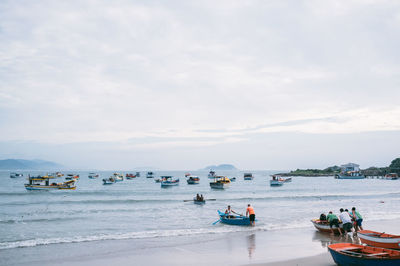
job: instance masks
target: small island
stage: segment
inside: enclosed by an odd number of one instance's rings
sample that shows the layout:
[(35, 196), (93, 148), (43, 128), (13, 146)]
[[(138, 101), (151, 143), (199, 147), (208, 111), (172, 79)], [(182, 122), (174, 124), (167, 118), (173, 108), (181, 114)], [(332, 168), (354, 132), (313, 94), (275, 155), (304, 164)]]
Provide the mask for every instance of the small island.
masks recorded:
[(224, 170), (238, 170), (234, 165), (228, 164), (222, 164), (218, 165), (211, 165), (206, 167), (200, 170), (221, 170), (219, 171)]

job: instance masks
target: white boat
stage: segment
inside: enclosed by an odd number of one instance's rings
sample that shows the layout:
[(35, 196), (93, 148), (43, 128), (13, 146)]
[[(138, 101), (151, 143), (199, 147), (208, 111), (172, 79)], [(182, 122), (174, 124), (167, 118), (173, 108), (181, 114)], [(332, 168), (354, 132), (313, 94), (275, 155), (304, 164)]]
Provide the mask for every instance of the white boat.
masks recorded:
[(95, 173), (89, 173), (88, 178), (91, 179), (95, 179), (99, 177), (99, 175)]
[(161, 176), (162, 181), (161, 182), (161, 187), (168, 187), (175, 186), (179, 185), (179, 179), (174, 179), (173, 181), (172, 176)]
[(338, 174), (334, 177), (337, 179), (365, 179), (366, 177), (359, 172), (350, 172), (342, 174)]
[(229, 178), (224, 176), (216, 176), (213, 182), (210, 182), (210, 187), (214, 189), (223, 189), (228, 188), (231, 182)]
[(215, 171), (211, 170), (210, 171), (208, 175), (208, 178), (213, 179), (217, 176), (216, 175)]
[(282, 186), (284, 183), (285, 182), (284, 179), (280, 178), (282, 177), (278, 175), (272, 175), (272, 179), (270, 181), (270, 186)]
[(13, 172), (11, 173), (10, 174), (10, 178), (24, 177), (23, 176), (23, 174)]
[(367, 178), (363, 175), (361, 175), (359, 165), (354, 163), (349, 163), (340, 166), (341, 170), (340, 174), (335, 175), (335, 178), (338, 179), (363, 179)]
[(397, 173), (388, 173), (390, 174), (386, 174), (384, 177), (384, 179), (391, 180), (397, 180), (398, 178), (398, 177)]
[(118, 173), (114, 173), (112, 177), (114, 178), (116, 182), (120, 182), (124, 180), (124, 176), (123, 175)]
[(103, 179), (103, 185), (111, 185), (117, 182), (116, 181), (113, 177), (112, 177), (110, 177), (106, 179)]
[(61, 183), (54, 183), (56, 182), (50, 183), (51, 176), (50, 178), (46, 176), (38, 176), (34, 177), (28, 176), (29, 183), (24, 185), (27, 190), (55, 190), (59, 189), (68, 190), (72, 190), (76, 189), (76, 188), (75, 184), (76, 180), (72, 180)]
[(154, 173), (152, 172), (147, 172), (146, 177), (147, 178), (153, 178), (154, 177)]
[(253, 177), (252, 173), (244, 173), (244, 180), (253, 180), (254, 177)]

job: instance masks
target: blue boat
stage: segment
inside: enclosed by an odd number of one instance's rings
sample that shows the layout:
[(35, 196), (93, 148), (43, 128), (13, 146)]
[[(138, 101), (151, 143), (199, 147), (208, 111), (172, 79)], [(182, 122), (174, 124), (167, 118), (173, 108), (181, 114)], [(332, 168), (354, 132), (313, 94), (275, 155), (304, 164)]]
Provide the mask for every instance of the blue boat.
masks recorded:
[(336, 243), (328, 246), (329, 252), (331, 253), (332, 257), (336, 264), (340, 265), (363, 266), (391, 266), (400, 265), (400, 251), (389, 249), (367, 246), (360, 245), (348, 243)]
[(172, 176), (161, 176), (161, 187), (168, 187), (175, 186), (179, 185), (179, 179), (172, 180)]
[(231, 225), (248, 226), (250, 226), (250, 222), (249, 217), (237, 215), (227, 214), (218, 210), (218, 213), (220, 217), (220, 222), (223, 223)]

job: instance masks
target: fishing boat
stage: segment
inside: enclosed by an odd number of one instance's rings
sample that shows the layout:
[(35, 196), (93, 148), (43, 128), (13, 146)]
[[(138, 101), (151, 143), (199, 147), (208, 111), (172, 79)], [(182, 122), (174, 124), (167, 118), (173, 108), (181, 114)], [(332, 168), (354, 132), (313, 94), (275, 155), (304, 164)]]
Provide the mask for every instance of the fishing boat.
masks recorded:
[(253, 177), (252, 173), (244, 173), (244, 180), (253, 180), (254, 177)]
[(272, 175), (272, 179), (270, 181), (270, 186), (282, 186), (284, 183), (284, 179), (283, 179), (278, 175)]
[(125, 177), (127, 178), (125, 179), (130, 179), (128, 180), (136, 178), (136, 175), (129, 173), (127, 173)]
[(191, 174), (187, 180), (187, 183), (190, 184), (199, 184), (200, 178), (196, 176), (191, 176)]
[(147, 178), (153, 178), (154, 177), (154, 173), (152, 172), (147, 172), (146, 177)]
[[(322, 232), (329, 233), (331, 233), (331, 229), (328, 222), (326, 221), (322, 221), (319, 219), (313, 219), (311, 221), (316, 229)], [(332, 228), (332, 229), (335, 234), (339, 234), (339, 232), (338, 228), (334, 225)], [(342, 228), (342, 223), (339, 223), (339, 228)]]
[(215, 176), (214, 181), (212, 182), (210, 182), (210, 187), (214, 189), (224, 189), (228, 187), (229, 187), (230, 183), (231, 183), (230, 179), (224, 176)]
[(124, 180), (124, 176), (122, 174), (118, 173), (114, 173), (112, 177), (115, 179), (115, 182), (120, 182)]
[(136, 177), (140, 177), (140, 172), (137, 172), (135, 173)]
[(94, 173), (89, 173), (88, 178), (91, 179), (96, 179), (100, 176), (98, 174)]
[(251, 226), (249, 217), (244, 216), (240, 215), (226, 214), (225, 213), (218, 210), (218, 213), (220, 217), (220, 222), (226, 224), (232, 225), (247, 226)]
[(335, 177), (337, 179), (365, 179), (366, 177), (360, 173), (360, 169), (358, 164), (353, 163), (349, 163), (340, 166), (341, 169), (340, 174), (336, 174)]
[(216, 177), (216, 172), (212, 170), (211, 169), (208, 175), (208, 178), (213, 179)]
[(19, 173), (12, 172), (11, 174), (10, 172), (10, 178), (24, 177), (23, 176), (23, 174)]
[(55, 175), (57, 177), (61, 177), (65, 175), (60, 172), (56, 172)]
[(68, 180), (75, 180), (79, 179), (79, 175), (70, 174), (69, 173), (65, 179)]
[(362, 243), (372, 246), (384, 248), (396, 249), (400, 249), (400, 235), (395, 235), (384, 233), (367, 230), (361, 230), (356, 233), (360, 239)]
[(195, 196), (193, 199), (194, 204), (200, 205), (204, 205), (206, 202), (206, 200), (204, 199), (197, 199)]
[(179, 185), (179, 179), (172, 179), (172, 176), (161, 176), (162, 181), (161, 182), (161, 187), (168, 187), (175, 186)]
[(391, 180), (397, 180), (398, 178), (398, 174), (396, 173), (388, 173), (390, 174), (386, 174), (384, 177), (384, 179)]
[(103, 181), (103, 185), (111, 185), (117, 182), (116, 181), (114, 178), (115, 177), (110, 177), (108, 178), (106, 180), (106, 178), (101, 181)]
[(365, 246), (356, 244), (348, 243), (336, 243), (328, 246), (328, 249), (335, 263), (339, 265), (343, 265), (378, 266), (389, 266), (400, 265), (400, 251), (382, 248), (376, 247)]
[(49, 178), (42, 176), (30, 176), (28, 177), (29, 183), (24, 185), (27, 190), (55, 190), (57, 189), (72, 190), (76, 189), (75, 182), (77, 180), (72, 180), (60, 183), (50, 183), (50, 178)]

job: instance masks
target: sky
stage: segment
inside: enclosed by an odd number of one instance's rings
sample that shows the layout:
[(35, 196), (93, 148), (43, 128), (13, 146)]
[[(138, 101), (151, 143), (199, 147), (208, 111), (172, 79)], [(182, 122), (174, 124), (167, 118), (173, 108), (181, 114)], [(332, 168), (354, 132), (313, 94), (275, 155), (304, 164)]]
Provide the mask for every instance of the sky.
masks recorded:
[(400, 2), (383, 0), (309, 1), (172, 1), (101, 1), (44, 1), (0, 0), (0, 159), (14, 158), (51, 160), (72, 168), (87, 169), (132, 169), (136, 167), (152, 167), (169, 170), (199, 169), (214, 164), (230, 163), (241, 169), (280, 169), (319, 168), (353, 162), (364, 168), (371, 166), (388, 166), (393, 158), (400, 157)]

